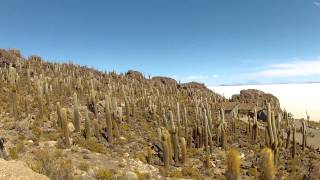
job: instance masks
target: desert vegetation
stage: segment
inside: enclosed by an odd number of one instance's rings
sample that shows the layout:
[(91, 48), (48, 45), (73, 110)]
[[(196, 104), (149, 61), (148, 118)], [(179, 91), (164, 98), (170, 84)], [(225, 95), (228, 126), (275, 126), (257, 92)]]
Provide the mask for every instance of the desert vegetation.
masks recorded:
[(317, 179), (319, 174), (317, 163), (320, 158), (318, 150), (307, 142), (312, 135), (309, 131), (310, 123), (303, 121), (298, 128), (296, 121), (285, 111), (281, 110), (277, 97), (258, 91), (244, 91), (231, 99), (227, 99), (196, 82), (182, 83), (166, 77), (146, 77), (139, 72), (131, 71), (124, 73), (104, 72), (70, 63), (63, 64), (48, 62), (37, 56), (23, 57), (17, 49), (8, 50), (0, 49), (0, 137), (0, 155), (2, 159), (23, 161), (34, 171), (53, 179), (155, 179), (174, 178), (197, 179), (225, 179), (229, 180), (250, 179)]

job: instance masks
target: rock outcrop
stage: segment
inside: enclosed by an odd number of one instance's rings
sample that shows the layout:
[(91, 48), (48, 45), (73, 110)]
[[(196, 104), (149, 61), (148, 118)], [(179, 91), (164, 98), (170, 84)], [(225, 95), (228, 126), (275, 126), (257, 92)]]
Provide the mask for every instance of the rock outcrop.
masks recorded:
[(248, 89), (246, 90), (241, 90), (240, 93), (232, 96), (232, 101), (236, 102), (257, 104), (258, 102), (258, 106), (261, 107), (265, 106), (266, 102), (271, 103), (272, 106), (274, 110), (278, 112), (281, 111), (280, 104), (280, 103), (277, 97), (273, 95), (259, 90), (253, 89)]

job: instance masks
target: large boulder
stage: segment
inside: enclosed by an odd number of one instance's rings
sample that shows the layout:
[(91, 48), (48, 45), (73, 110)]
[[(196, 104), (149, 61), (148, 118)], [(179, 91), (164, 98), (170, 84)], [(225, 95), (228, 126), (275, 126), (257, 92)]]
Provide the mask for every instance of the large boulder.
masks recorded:
[(0, 179), (13, 180), (49, 180), (49, 178), (47, 176), (39, 174), (30, 169), (24, 162), (18, 161), (6, 161), (2, 159), (0, 159)]

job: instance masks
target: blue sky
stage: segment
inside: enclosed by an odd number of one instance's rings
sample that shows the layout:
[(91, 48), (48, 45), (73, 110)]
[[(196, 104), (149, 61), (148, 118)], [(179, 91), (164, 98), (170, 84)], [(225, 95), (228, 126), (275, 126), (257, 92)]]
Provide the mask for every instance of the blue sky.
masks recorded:
[(130, 69), (138, 70), (148, 75), (154, 76), (159, 75), (169, 76), (182, 81), (198, 81), (203, 82), (210, 86), (219, 84), (301, 82), (310, 81), (320, 81), (320, 1), (312, 0), (198, 0), (117, 0), (110, 1), (96, 0), (89, 1), (67, 0), (2, 0), (0, 8), (1, 23), (0, 28), (0, 48), (18, 48), (27, 56), (34, 54), (39, 55), (50, 61), (72, 61), (77, 64), (86, 65), (103, 70), (124, 72)]

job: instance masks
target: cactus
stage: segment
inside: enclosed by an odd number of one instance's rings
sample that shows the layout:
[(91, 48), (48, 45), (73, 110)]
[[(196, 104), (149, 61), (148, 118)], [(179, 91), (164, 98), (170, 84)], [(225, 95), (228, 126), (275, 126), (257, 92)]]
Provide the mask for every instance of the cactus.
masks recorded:
[(180, 140), (181, 154), (181, 163), (184, 165), (186, 162), (187, 151), (187, 147), (185, 138), (181, 137)]
[(227, 137), (226, 130), (224, 129), (222, 130), (221, 139), (221, 145), (222, 149), (226, 149), (227, 143)]
[(110, 103), (108, 98), (106, 95), (105, 102), (105, 114), (107, 127), (107, 131), (108, 141), (111, 143), (113, 143), (113, 131), (112, 124), (113, 124), (112, 122), (110, 108), (110, 104), (108, 103)]
[(205, 118), (204, 119), (204, 128), (203, 126), (204, 134), (203, 132), (204, 136), (203, 134), (204, 142), (204, 149), (207, 153), (208, 149), (209, 141), (208, 143), (209, 134), (208, 136), (209, 127), (207, 115), (206, 110), (203, 111), (205, 111), (204, 114)]
[[(118, 125), (116, 121), (113, 121), (112, 126), (113, 124), (114, 129), (113, 133), (114, 131), (114, 135), (116, 138), (120, 137), (120, 131), (118, 127)], [(118, 119), (114, 116), (116, 116), (114, 112), (113, 114), (113, 119), (117, 120), (115, 119)], [(120, 117), (121, 119), (121, 114)]]
[(275, 149), (278, 145), (278, 136), (277, 132), (278, 134), (277, 130), (278, 132), (276, 125), (274, 112), (273, 111), (271, 112), (272, 128), (273, 135), (274, 141), (273, 139), (274, 145), (273, 145)]
[(17, 91), (16, 87), (12, 87), (10, 95), (11, 96), (9, 102), (10, 100), (10, 114), (13, 115), (11, 116), (15, 118), (16, 121), (18, 117), (17, 104)]
[(253, 125), (252, 130), (252, 137), (254, 141), (255, 142), (256, 142), (258, 135), (258, 129), (257, 114), (257, 109), (255, 106), (254, 111)]
[(94, 131), (94, 135), (98, 141), (99, 139), (100, 141), (101, 135), (100, 130), (101, 128), (99, 122), (95, 119), (91, 122), (93, 122)]
[(272, 113), (270, 103), (268, 103), (267, 108), (268, 106), (267, 111), (268, 111), (267, 116), (267, 127), (268, 131), (269, 143), (268, 141), (269, 146), (273, 146), (274, 144), (274, 138), (272, 126)]
[(182, 135), (181, 121), (180, 110), (180, 105), (181, 104), (177, 103), (177, 126), (178, 130), (177, 128), (178, 134), (178, 136), (181, 137)]
[(289, 125), (288, 125), (287, 129), (287, 133), (286, 144), (286, 148), (288, 148), (289, 147), (290, 141), (291, 129)]
[(161, 137), (162, 141), (163, 153), (163, 159), (164, 165), (166, 169), (169, 169), (170, 161), (170, 156), (169, 143), (167, 134), (163, 133), (162, 133)]
[[(189, 140), (188, 135), (189, 137), (188, 132), (188, 122), (187, 113), (187, 109), (188, 108), (184, 107), (184, 136), (187, 141)], [(186, 143), (189, 145), (191, 142)]]
[(73, 122), (75, 127), (75, 131), (78, 132), (80, 132), (80, 116), (79, 107), (77, 95), (75, 92), (73, 96), (74, 103), (73, 110), (73, 114), (74, 122)]
[(293, 133), (292, 148), (292, 158), (295, 158), (296, 154), (296, 128), (297, 127), (293, 126)]
[(71, 145), (69, 137), (69, 131), (67, 117), (67, 112), (65, 108), (63, 108), (59, 111), (61, 111), (62, 129), (63, 129), (64, 140), (66, 147), (70, 147)]
[(227, 180), (240, 180), (240, 157), (239, 152), (235, 149), (231, 149), (228, 153), (226, 158), (227, 158), (226, 162), (227, 168), (225, 175)]
[(90, 119), (88, 113), (88, 109), (85, 109), (85, 127), (84, 134), (86, 139), (89, 139), (91, 136), (91, 127), (90, 129), (91, 124)]
[(173, 114), (171, 110), (170, 112), (170, 128), (169, 132), (171, 133), (171, 137), (173, 148), (174, 160), (177, 164), (179, 161), (179, 149), (178, 136), (177, 129), (174, 122), (173, 118)]
[(269, 148), (264, 148), (261, 152), (261, 160), (260, 165), (261, 175), (260, 179), (267, 180), (274, 180), (275, 178), (275, 170), (273, 160), (273, 154), (271, 149)]
[(61, 109), (60, 102), (57, 102), (56, 104), (57, 118), (57, 128), (62, 128), (62, 122), (61, 113)]
[(127, 99), (125, 101), (125, 106), (126, 116), (126, 120), (129, 121), (130, 119), (130, 105)]
[(301, 129), (302, 137), (302, 149), (304, 152), (306, 145), (307, 147), (307, 128), (306, 130), (307, 126), (306, 128), (306, 122), (304, 121), (303, 120)]

